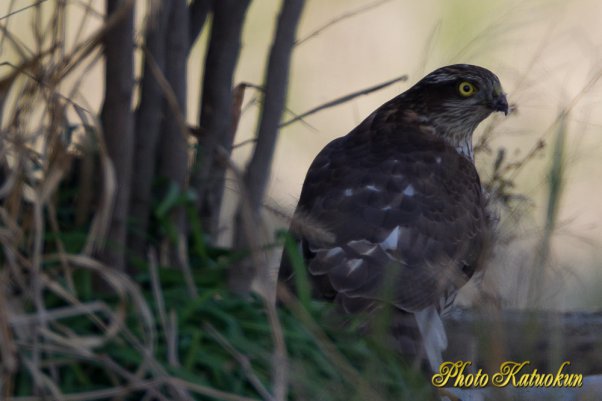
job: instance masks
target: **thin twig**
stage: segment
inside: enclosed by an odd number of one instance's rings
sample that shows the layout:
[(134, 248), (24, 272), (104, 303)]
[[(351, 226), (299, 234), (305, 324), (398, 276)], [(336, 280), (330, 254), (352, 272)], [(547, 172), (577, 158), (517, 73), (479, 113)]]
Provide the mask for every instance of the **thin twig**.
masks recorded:
[(48, 0), (41, 0), (37, 2), (19, 9), (17, 10), (15, 10), (1, 17), (0, 16), (0, 20), (2, 20), (10, 17), (11, 16), (26, 10), (37, 6), (47, 1)]
[(280, 129), (305, 118), (320, 111), (340, 105), (360, 96), (366, 95), (385, 88), (398, 82), (405, 81), (409, 78), (406, 74), (393, 79), (376, 85), (371, 87), (360, 90), (333, 100), (313, 108), (308, 111), (303, 113), (292, 119), (280, 124)]
[[(88, 26), (88, 18), (91, 13), (92, 8), (91, 4), (93, 0), (88, 0), (88, 4), (82, 4), (82, 5), (85, 10), (84, 14), (79, 23), (78, 28), (77, 28), (75, 37), (78, 38), (82, 37), (82, 34), (85, 27)], [(88, 75), (86, 74), (87, 75), (82, 75), (84, 76)]]
[(232, 150), (236, 149), (249, 144), (253, 144), (253, 143), (257, 142), (257, 138), (252, 138), (245, 140), (233, 145)]
[(340, 352), (332, 341), (307, 310), (303, 308), (299, 301), (296, 298), (284, 285), (278, 283), (277, 290), (278, 300), (282, 302), (305, 326), (307, 329), (315, 338), (316, 343), (325, 356), (339, 369), (344, 379), (355, 386), (359, 394), (358, 398), (362, 399), (379, 400), (384, 401), (382, 397), (373, 387)]
[(80, 63), (84, 59), (95, 49), (99, 46), (101, 46), (105, 36), (127, 17), (134, 5), (135, 0), (127, 0), (120, 6), (118, 10), (110, 15), (106, 16), (103, 25), (85, 40), (80, 42), (72, 51), (63, 58), (62, 64), (57, 67), (56, 80), (60, 81), (74, 70)]
[[(218, 146), (216, 150), (219, 161), (225, 164), (231, 171), (238, 184), (240, 196), (243, 200), (240, 205), (239, 209), (242, 222), (240, 235), (244, 235), (249, 246), (251, 262), (258, 268), (262, 265), (261, 249), (258, 233), (262, 233), (264, 238), (266, 237), (266, 229), (260, 218), (256, 219), (249, 203), (244, 201), (248, 196), (247, 189), (243, 179), (243, 174), (229, 156), (228, 152), (223, 148)], [(272, 288), (268, 289), (263, 286), (260, 290), (268, 316), (270, 327), (274, 342), (273, 363), (273, 369), (279, 370), (274, 374), (273, 381), (273, 390), (276, 400), (280, 400), (284, 398), (286, 392), (288, 379), (287, 375), (288, 371), (288, 356), (284, 336), (283, 329), (276, 310), (275, 303), (275, 295)]]
[(217, 341), (240, 365), (249, 381), (263, 399), (270, 401), (274, 399), (273, 397), (256, 375), (252, 368), (249, 358), (241, 353), (221, 334), (216, 330), (214, 326), (207, 322), (204, 322), (203, 327), (213, 339)]
[[(86, 11), (86, 13), (90, 13), (92, 15), (96, 18), (100, 19), (104, 19), (105, 15), (103, 13), (99, 12), (93, 8), (91, 4), (94, 0), (88, 0), (88, 4), (84, 3), (84, 0), (71, 0), (71, 3), (78, 5)], [(81, 36), (77, 36), (75, 37), (79, 37)]]
[[(318, 129), (313, 126), (307, 122), (295, 112), (289, 108), (285, 104), (284, 111), (290, 114), (295, 118), (298, 118), (301, 123), (314, 132), (318, 132)], [(264, 87), (247, 82), (240, 83), (245, 86), (256, 90), (264, 94), (265, 94), (265, 89)], [(256, 137), (251, 141), (256, 142)], [(248, 107), (252, 104), (248, 104), (248, 105), (244, 107)], [(256, 101), (258, 104), (259, 102), (257, 99)], [(239, 146), (238, 144), (234, 146)], [(244, 109), (243, 114), (245, 110)]]
[[(44, 206), (42, 205), (41, 194), (37, 191), (33, 207), (34, 224), (35, 228), (33, 234), (32, 277), (32, 283), (31, 288), (37, 317), (39, 326), (35, 327), (35, 332), (33, 340), (34, 346), (30, 362), (32, 366), (28, 366), (33, 374), (35, 370), (40, 369), (40, 364), (42, 357), (39, 347), (41, 339), (38, 334), (41, 329), (47, 329), (47, 312), (43, 292), (44, 288), (41, 277), (42, 269), (43, 238), (45, 232), (45, 221), (43, 215)], [(36, 379), (36, 388), (40, 383)]]
[[(3, 52), (4, 46), (4, 41), (6, 37), (6, 35), (2, 35), (2, 36), (0, 39), (0, 56)], [(16, 0), (11, 0), (8, 9), (9, 11), (13, 9), (14, 5)], [(5, 31), (8, 31), (8, 25), (10, 21), (9, 19), (4, 25), (3, 27)]]
[(318, 35), (324, 31), (332, 27), (338, 23), (345, 20), (371, 10), (391, 1), (393, 0), (379, 0), (364, 6), (352, 11), (347, 12), (333, 19), (327, 23), (313, 31), (309, 34), (302, 38), (295, 41), (295, 46), (299, 46), (310, 39)]
[(272, 374), (273, 392), (277, 401), (286, 401), (289, 379), (289, 372), (290, 370), (286, 345), (283, 328), (279, 318), (275, 303), (272, 298), (268, 298), (264, 296), (264, 303), (266, 310), (274, 343), (274, 350), (272, 356)]
[(205, 386), (194, 383), (189, 382), (182, 379), (176, 378), (169, 378), (165, 380), (171, 385), (176, 386), (183, 387), (191, 391), (213, 398), (226, 401), (258, 401), (257, 399), (241, 396), (235, 394), (229, 393)]

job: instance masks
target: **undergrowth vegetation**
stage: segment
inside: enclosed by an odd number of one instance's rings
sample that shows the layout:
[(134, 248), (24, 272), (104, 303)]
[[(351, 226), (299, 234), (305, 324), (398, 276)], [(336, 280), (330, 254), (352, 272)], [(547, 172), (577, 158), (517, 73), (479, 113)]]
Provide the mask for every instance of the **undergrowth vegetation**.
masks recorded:
[[(272, 399), (270, 388), (274, 369), (286, 369), (285, 365), (274, 365), (273, 330), (262, 299), (257, 296), (246, 299), (230, 293), (226, 286), (227, 269), (235, 255), (229, 250), (204, 246), (202, 257), (205, 263), (196, 265), (193, 276), (196, 296), (187, 291), (188, 284), (182, 272), (170, 266), (158, 266), (151, 255), (151, 263), (139, 266), (139, 273), (132, 277), (113, 271), (93, 259), (79, 255), (86, 231), (74, 229), (46, 235), (44, 244), (49, 253), (43, 256), (40, 277), (43, 290), (39, 298), (34, 299), (28, 285), (33, 279), (31, 271), (23, 271), (23, 287), (16, 283), (6, 288), (3, 299), (18, 308), (7, 311), (8, 324), (17, 334), (3, 345), (14, 359), (14, 370), (4, 373), (3, 394), (13, 400), (45, 399), (70, 400), (115, 399), (220, 399), (231, 400)], [(305, 306), (293, 301), (293, 308), (279, 307), (279, 317), (286, 342), (291, 399), (340, 400), (432, 399), (430, 387), (423, 377), (412, 370), (405, 361), (385, 350), (372, 337), (358, 337), (351, 323), (347, 331), (331, 321), (331, 305), (314, 301)], [(58, 240), (70, 244), (61, 255), (51, 252)], [(57, 215), (70, 213), (69, 204), (57, 208)], [(44, 328), (35, 337), (32, 330), (41, 320)]]

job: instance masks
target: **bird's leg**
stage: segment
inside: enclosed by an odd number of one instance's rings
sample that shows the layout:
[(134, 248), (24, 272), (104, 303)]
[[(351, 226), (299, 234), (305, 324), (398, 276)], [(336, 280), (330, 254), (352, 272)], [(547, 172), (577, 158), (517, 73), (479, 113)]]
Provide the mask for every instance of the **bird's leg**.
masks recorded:
[(432, 372), (438, 372), (442, 361), (442, 353), (447, 347), (447, 338), (442, 320), (435, 306), (430, 306), (414, 314), (417, 324), (419, 330), (423, 340), (423, 347), (426, 353)]

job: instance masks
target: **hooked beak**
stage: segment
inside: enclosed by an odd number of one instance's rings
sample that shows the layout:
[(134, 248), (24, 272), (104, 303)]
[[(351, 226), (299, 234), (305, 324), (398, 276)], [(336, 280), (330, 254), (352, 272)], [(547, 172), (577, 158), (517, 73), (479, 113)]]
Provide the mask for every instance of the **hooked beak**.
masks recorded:
[(490, 101), (489, 106), (493, 111), (497, 111), (504, 112), (505, 115), (508, 115), (509, 108), (506, 96), (502, 93), (496, 96)]

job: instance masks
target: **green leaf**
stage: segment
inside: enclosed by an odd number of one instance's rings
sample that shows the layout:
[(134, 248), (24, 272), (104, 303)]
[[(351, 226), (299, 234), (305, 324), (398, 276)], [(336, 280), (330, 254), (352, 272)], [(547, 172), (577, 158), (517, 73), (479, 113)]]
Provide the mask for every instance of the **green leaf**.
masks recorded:
[(181, 197), (181, 192), (178, 184), (174, 182), (170, 182), (166, 193), (162, 201), (160, 202), (155, 211), (156, 215), (160, 218), (164, 218), (173, 207), (178, 204)]
[(284, 248), (294, 271), (294, 278), (297, 296), (304, 309), (309, 310), (311, 299), (310, 285), (307, 274), (305, 263), (302, 256), (299, 251), (298, 243), (288, 232), (285, 236)]

